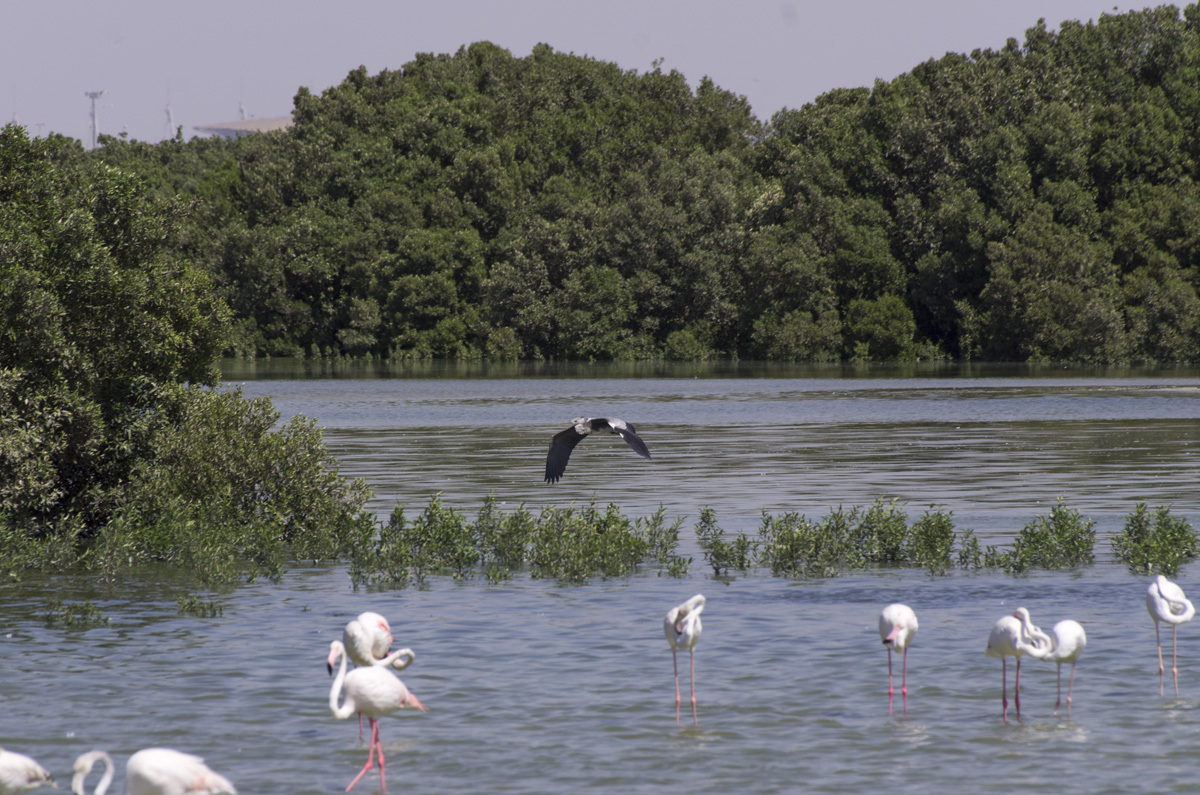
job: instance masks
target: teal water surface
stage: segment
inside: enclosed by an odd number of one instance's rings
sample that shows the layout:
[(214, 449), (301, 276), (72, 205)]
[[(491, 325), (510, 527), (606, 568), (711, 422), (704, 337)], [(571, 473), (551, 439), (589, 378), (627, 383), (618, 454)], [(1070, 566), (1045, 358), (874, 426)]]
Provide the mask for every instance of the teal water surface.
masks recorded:
[[(653, 372), (620, 377), (440, 373), (251, 378), (230, 364), (225, 374), (249, 396), (269, 395), (283, 414), (315, 416), (347, 474), (367, 478), (381, 516), (402, 500), (413, 512), (439, 490), (449, 505), (474, 510), (489, 493), (511, 508), (596, 499), (639, 517), (664, 506), (669, 517), (687, 516), (681, 547), (695, 559), (686, 578), (670, 578), (649, 567), (632, 577), (569, 588), (521, 575), (502, 585), (434, 578), (429, 589), (355, 593), (343, 566), (295, 567), (278, 584), (260, 582), (211, 596), (225, 611), (214, 619), (179, 616), (176, 598), (195, 589), (176, 571), (140, 569), (112, 585), (69, 574), (31, 578), (3, 587), (0, 745), (35, 756), (66, 785), (74, 756), (99, 746), (123, 761), (135, 749), (162, 744), (202, 754), (246, 793), (331, 793), (343, 790), (367, 758), (354, 721), (336, 722), (329, 716), (325, 655), (346, 621), (367, 608), (390, 617), (398, 643), (418, 654), (402, 678), (430, 710), (381, 720), (390, 791), (445, 792), (695, 791), (699, 792), (1030, 791), (1126, 792), (1189, 789), (1200, 732), (1200, 626), (1184, 625), (1179, 632), (1180, 697), (1160, 698), (1153, 626), (1143, 604), (1147, 582), (1112, 562), (1108, 541), (1139, 499), (1200, 520), (1200, 384), (1191, 372), (1119, 373), (753, 373)], [(957, 528), (974, 528), (985, 543), (1002, 544), (1060, 496), (1097, 523), (1097, 565), (1074, 572), (1038, 572), (1022, 579), (986, 572), (933, 577), (917, 570), (876, 570), (820, 581), (789, 581), (758, 572), (724, 581), (709, 576), (690, 529), (701, 507), (712, 506), (725, 529), (755, 532), (762, 509), (824, 515), (833, 507), (866, 504), (881, 496), (905, 500), (912, 519), (932, 503), (952, 510)], [(993, 622), (1023, 605), (1044, 629), (1069, 616), (1087, 628), (1089, 645), (1079, 664), (1071, 716), (1054, 716), (1055, 667), (1028, 659), (1022, 667), (1022, 721), (1000, 719), (1000, 663), (982, 654)], [(700, 726), (676, 728), (671, 656), (660, 626), (666, 610), (699, 591), (709, 597), (696, 662)], [(576, 451), (561, 484), (540, 482), (549, 436), (578, 414), (620, 416), (636, 424), (655, 458), (640, 460), (613, 437), (586, 440)], [(894, 600), (913, 606), (922, 625), (909, 655), (909, 713), (888, 718), (886, 653), (875, 628), (879, 610)], [(47, 626), (43, 618), (49, 598), (97, 603), (111, 623), (86, 629)], [(1178, 582), (1200, 596), (1196, 571), (1186, 567)], [(379, 775), (369, 772), (354, 792), (378, 792)]]

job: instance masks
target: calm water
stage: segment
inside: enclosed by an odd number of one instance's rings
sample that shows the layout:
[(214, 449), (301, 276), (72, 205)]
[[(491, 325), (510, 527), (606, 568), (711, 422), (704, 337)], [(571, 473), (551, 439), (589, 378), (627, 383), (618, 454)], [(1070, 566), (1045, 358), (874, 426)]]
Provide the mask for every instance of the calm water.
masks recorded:
[[(1140, 499), (1200, 522), (1200, 384), (1194, 371), (1147, 373), (968, 371), (644, 371), (635, 374), (581, 369), (557, 379), (544, 372), (417, 372), (398, 379), (360, 371), (329, 379), (229, 368), (226, 375), (251, 396), (269, 395), (284, 414), (316, 417), (346, 473), (369, 480), (381, 515), (402, 501), (416, 512), (439, 490), (450, 505), (474, 510), (489, 492), (510, 506), (614, 501), (635, 517), (664, 506), (669, 517), (687, 516), (682, 548), (697, 559), (682, 581), (647, 571), (630, 578), (569, 589), (520, 577), (502, 586), (435, 580), (427, 591), (353, 592), (344, 567), (295, 568), (281, 584), (257, 583), (217, 596), (225, 615), (210, 620), (179, 616), (176, 598), (192, 589), (169, 571), (138, 571), (114, 588), (68, 575), (27, 580), (0, 591), (0, 745), (38, 757), (67, 787), (74, 756), (100, 746), (123, 760), (141, 746), (168, 745), (202, 754), (246, 793), (331, 793), (343, 790), (366, 759), (354, 722), (330, 719), (324, 657), (346, 620), (370, 608), (391, 617), (398, 643), (418, 653), (403, 679), (431, 710), (381, 721), (392, 792), (747, 791), (1163, 791), (1192, 789), (1200, 730), (1200, 626), (1184, 625), (1179, 637), (1181, 697), (1159, 698), (1152, 623), (1143, 608), (1146, 583), (1111, 562), (1109, 539)], [(822, 581), (785, 581), (759, 573), (724, 582), (709, 577), (689, 528), (702, 506), (712, 506), (726, 530), (755, 531), (762, 509), (824, 516), (833, 506), (865, 505), (881, 495), (905, 500), (911, 519), (932, 503), (953, 511), (957, 528), (973, 528), (986, 543), (1002, 544), (1061, 495), (1098, 526), (1097, 565), (1075, 573), (1037, 573), (1027, 578), (961, 573), (934, 579), (916, 570), (879, 571)], [(1001, 723), (999, 663), (982, 655), (992, 623), (1022, 604), (1045, 629), (1066, 616), (1085, 624), (1090, 642), (1078, 669), (1071, 719), (1053, 717), (1054, 665), (1030, 660), (1022, 667), (1023, 722)], [(699, 591), (709, 596), (696, 661), (700, 728), (675, 729), (670, 655), (660, 627), (665, 610)], [(577, 414), (617, 415), (635, 423), (655, 456), (644, 462), (611, 436), (584, 441), (558, 486), (540, 482), (548, 437)], [(887, 717), (886, 656), (875, 629), (879, 609), (895, 600), (915, 607), (922, 625), (909, 659), (910, 714)], [(48, 628), (42, 619), (50, 597), (98, 603), (112, 623), (89, 629)], [(354, 792), (378, 792), (378, 774), (370, 773)], [(1200, 596), (1195, 566), (1178, 580)]]

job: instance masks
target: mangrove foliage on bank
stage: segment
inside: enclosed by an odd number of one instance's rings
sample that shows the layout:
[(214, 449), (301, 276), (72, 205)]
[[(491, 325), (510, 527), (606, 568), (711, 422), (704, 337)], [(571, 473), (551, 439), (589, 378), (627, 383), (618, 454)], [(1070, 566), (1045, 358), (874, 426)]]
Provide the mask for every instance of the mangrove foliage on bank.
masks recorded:
[(421, 54), (398, 70), (370, 74), (362, 67), (319, 95), (299, 89), (290, 130), (233, 140), (175, 139), (152, 145), (110, 137), (86, 157), (141, 176), (154, 195), (195, 202), (171, 249), (204, 271), (235, 317), (225, 351), (245, 355), (588, 360), (729, 357), (804, 361), (954, 359), (1076, 362), (1197, 361), (1200, 348), (1200, 6), (1105, 13), (1093, 22), (1038, 23), (1000, 49), (947, 54), (870, 87), (833, 89), (810, 104), (758, 120), (742, 95), (656, 67), (641, 73), (539, 45), (525, 58), (483, 41), (449, 54)]

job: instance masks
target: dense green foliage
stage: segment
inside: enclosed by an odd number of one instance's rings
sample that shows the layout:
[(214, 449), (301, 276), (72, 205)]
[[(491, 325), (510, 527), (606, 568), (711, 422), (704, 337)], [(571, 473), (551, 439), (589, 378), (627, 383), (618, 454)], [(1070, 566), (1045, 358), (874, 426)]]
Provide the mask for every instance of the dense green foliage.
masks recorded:
[(467, 578), (479, 567), (493, 583), (509, 578), (513, 571), (526, 566), (533, 578), (551, 578), (567, 584), (580, 584), (592, 577), (626, 576), (649, 558), (670, 566), (678, 539), (679, 521), (667, 526), (662, 509), (647, 519), (630, 520), (612, 503), (601, 511), (594, 501), (584, 506), (564, 508), (546, 507), (536, 516), (523, 506), (503, 516), (492, 497), (488, 498), (473, 523), (462, 512), (446, 507), (436, 494), (421, 515), (411, 523), (399, 505), (372, 544), (361, 546), (352, 560), (351, 579), (355, 586), (425, 586), (429, 574), (447, 574), (457, 579)]
[(30, 141), (19, 127), (0, 129), (0, 424), (0, 568), (6, 571), (87, 562), (110, 571), (148, 559), (166, 559), (186, 565), (202, 580), (224, 580), (242, 572), (277, 575), (283, 554), (317, 559), (344, 555), (373, 522), (361, 511), (366, 489), (343, 483), (311, 423), (297, 420), (273, 432), (278, 416), (266, 403), (244, 401), (238, 393), (211, 391), (217, 375), (213, 365), (228, 316), (204, 273), (181, 255), (176, 235), (185, 209), (176, 200), (150, 201), (136, 177), (83, 157), (78, 145), (61, 138)]
[(1013, 573), (1025, 573), (1033, 569), (1062, 569), (1075, 568), (1092, 563), (1095, 537), (1094, 522), (1081, 516), (1077, 510), (1068, 508), (1060, 497), (1047, 516), (1038, 516), (1022, 528), (1014, 540), (1011, 550), (1002, 551), (989, 547), (985, 556), (985, 563)]
[(1144, 503), (1139, 503), (1132, 514), (1128, 516), (1122, 532), (1112, 539), (1112, 548), (1117, 558), (1126, 564), (1131, 574), (1162, 574), (1172, 577), (1176, 576), (1181, 566), (1200, 555), (1200, 542), (1195, 531), (1185, 519), (1171, 515), (1168, 506), (1159, 506), (1151, 517)]
[(175, 140), (152, 146), (109, 138), (91, 157), (141, 173), (159, 196), (182, 194), (200, 203), (179, 242), (180, 253), (207, 267), (238, 319), (230, 349), (242, 354), (591, 359), (692, 358), (715, 355), (791, 360), (954, 358), (995, 360), (1196, 361), (1200, 356), (1200, 186), (1200, 7), (1163, 7), (1062, 24), (1056, 33), (1040, 23), (1000, 50), (945, 55), (870, 88), (833, 90), (800, 109), (784, 109), (763, 124), (743, 99), (704, 80), (693, 90), (677, 72), (635, 72), (539, 46), (525, 59), (483, 42), (449, 55), (422, 55), (399, 70), (370, 75), (361, 68), (319, 96), (299, 90), (291, 130), (228, 142)]

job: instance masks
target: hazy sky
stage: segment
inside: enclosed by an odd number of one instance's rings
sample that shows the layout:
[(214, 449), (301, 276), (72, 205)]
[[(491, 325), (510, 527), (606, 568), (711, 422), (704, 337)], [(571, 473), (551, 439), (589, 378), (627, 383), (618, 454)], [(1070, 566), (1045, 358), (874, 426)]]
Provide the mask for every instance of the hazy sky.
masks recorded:
[(91, 105), (84, 91), (107, 90), (98, 103), (101, 131), (155, 142), (168, 135), (167, 104), (188, 138), (195, 134), (191, 126), (238, 119), (240, 102), (251, 117), (285, 116), (300, 85), (319, 93), (362, 64), (372, 73), (401, 67), (419, 52), (453, 52), (465, 44), (488, 39), (522, 58), (538, 43), (645, 72), (660, 58), (663, 70), (679, 70), (693, 86), (706, 74), (721, 88), (747, 96), (757, 117), (765, 120), (782, 107), (799, 107), (834, 87), (870, 86), (876, 78), (889, 79), (934, 56), (1003, 46), (1010, 36), (1023, 42), (1025, 31), (1043, 17), (1053, 30), (1065, 19), (1088, 21), (1113, 11), (1113, 0), (593, 0), (364, 0), (267, 2), (248, 0), (2, 0), (0, 8), (0, 124), (15, 117), (34, 134), (56, 131), (89, 142)]

